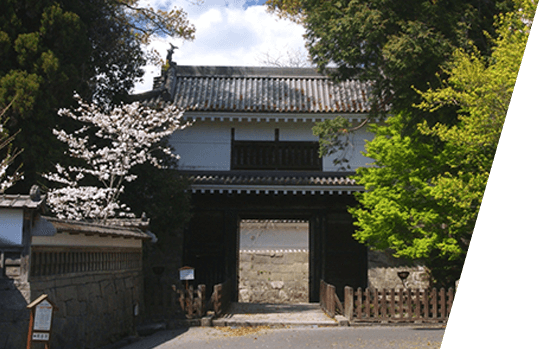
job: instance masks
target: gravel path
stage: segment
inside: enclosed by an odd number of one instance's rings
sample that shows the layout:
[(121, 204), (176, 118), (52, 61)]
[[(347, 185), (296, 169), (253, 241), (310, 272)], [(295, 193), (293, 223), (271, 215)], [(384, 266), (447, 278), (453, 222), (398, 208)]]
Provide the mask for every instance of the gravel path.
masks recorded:
[(220, 348), (224, 349), (277, 348), (281, 349), (292, 348), (296, 349), (307, 348), (355, 348), (378, 349), (428, 349), (440, 347), (444, 332), (444, 328), (394, 327), (312, 327), (271, 328), (267, 327), (196, 327), (158, 332), (137, 342), (122, 348), (123, 349), (170, 349), (175, 348), (208, 349)]

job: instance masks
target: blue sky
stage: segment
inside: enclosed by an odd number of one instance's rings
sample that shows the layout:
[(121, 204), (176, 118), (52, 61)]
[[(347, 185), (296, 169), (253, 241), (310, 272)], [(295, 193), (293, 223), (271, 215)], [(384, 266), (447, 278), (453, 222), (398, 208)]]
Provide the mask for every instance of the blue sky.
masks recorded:
[[(199, 4), (185, 0), (164, 1), (154, 0), (144, 0), (140, 3), (148, 3), (155, 8), (172, 7), (182, 7), (188, 14), (188, 18), (196, 28), (195, 41), (172, 40), (168, 38), (156, 38), (151, 45), (164, 58), (170, 42), (179, 47), (174, 53), (173, 60), (180, 65), (201, 65), (258, 66), (262, 65), (264, 55), (268, 54), (273, 57), (284, 56), (290, 51), (306, 53), (303, 38), (304, 28), (290, 21), (279, 19), (265, 10), (264, 1), (258, 0), (253, 1), (237, 0), (206, 0)], [(160, 68), (153, 66), (147, 66), (143, 83), (137, 84), (134, 92), (138, 93), (151, 89), (153, 77), (159, 74)]]

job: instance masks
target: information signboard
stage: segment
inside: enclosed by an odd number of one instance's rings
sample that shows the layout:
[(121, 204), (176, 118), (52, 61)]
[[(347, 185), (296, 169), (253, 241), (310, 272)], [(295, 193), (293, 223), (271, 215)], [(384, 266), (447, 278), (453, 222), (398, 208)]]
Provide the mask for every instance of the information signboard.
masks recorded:
[(39, 303), (35, 308), (34, 331), (50, 331), (51, 327), (53, 307), (46, 299)]
[(48, 349), (51, 335), (53, 313), (56, 308), (54, 304), (49, 300), (47, 295), (43, 294), (26, 307), (31, 310), (30, 316), (29, 331), (28, 329), (27, 349), (32, 348), (32, 342), (40, 342), (45, 343), (45, 348)]
[(193, 280), (195, 279), (194, 268), (190, 267), (183, 267), (181, 268), (180, 269), (180, 280)]

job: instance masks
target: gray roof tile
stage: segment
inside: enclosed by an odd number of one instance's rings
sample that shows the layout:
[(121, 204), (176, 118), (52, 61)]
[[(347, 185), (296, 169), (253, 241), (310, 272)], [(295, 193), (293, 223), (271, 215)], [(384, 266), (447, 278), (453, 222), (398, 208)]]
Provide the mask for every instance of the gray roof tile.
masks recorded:
[(148, 239), (151, 237), (139, 229), (131, 226), (107, 225), (69, 220), (63, 220), (51, 217), (45, 217), (45, 219), (51, 223), (55, 227), (58, 232), (62, 232), (74, 234), (81, 234), (92, 235), (107, 236), (140, 239)]
[(29, 195), (9, 195), (5, 194), (0, 196), (0, 208), (25, 208), (36, 209), (40, 207), (44, 201), (44, 197), (42, 197), (38, 200), (32, 200)]
[(366, 113), (370, 111), (370, 84), (356, 80), (347, 80), (338, 84), (331, 81), (328, 77), (320, 75), (312, 68), (237, 67), (177, 66), (173, 64), (166, 77), (158, 77), (155, 81), (154, 90), (138, 96), (156, 103), (163, 98), (163, 94), (155, 92), (159, 90), (164, 91), (166, 86), (173, 91), (167, 91), (174, 103), (180, 108), (189, 111), (257, 112), (316, 113)]

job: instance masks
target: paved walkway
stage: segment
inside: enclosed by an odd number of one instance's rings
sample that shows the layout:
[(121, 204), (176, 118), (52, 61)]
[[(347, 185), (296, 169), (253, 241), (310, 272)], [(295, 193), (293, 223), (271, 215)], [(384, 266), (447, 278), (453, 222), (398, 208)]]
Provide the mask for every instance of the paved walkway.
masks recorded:
[(332, 319), (325, 314), (317, 303), (297, 304), (262, 304), (240, 303), (232, 303), (225, 315), (217, 319), (213, 319), (213, 326), (269, 326), (276, 327), (280, 326), (284, 327), (289, 326), (337, 326), (336, 320)]

